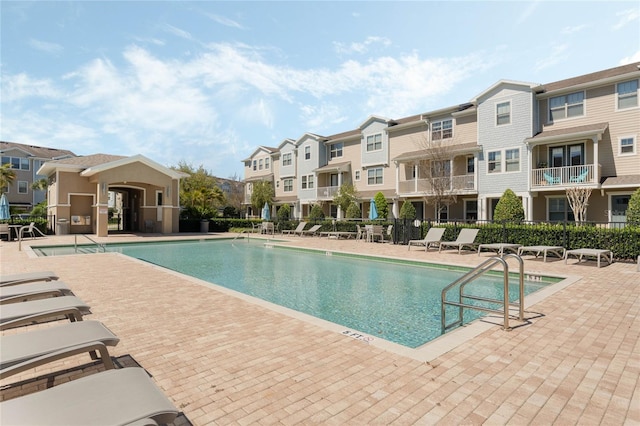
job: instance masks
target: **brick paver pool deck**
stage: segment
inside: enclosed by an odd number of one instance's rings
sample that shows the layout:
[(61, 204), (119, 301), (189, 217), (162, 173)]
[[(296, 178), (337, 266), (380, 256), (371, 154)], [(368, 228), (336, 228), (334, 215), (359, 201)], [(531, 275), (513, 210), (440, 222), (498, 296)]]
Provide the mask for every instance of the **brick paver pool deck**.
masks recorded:
[[(382, 346), (370, 345), (343, 335), (336, 328), (294, 316), (222, 290), (208, 287), (196, 280), (114, 253), (34, 258), (28, 245), (73, 244), (73, 235), (24, 241), (20, 252), (17, 242), (0, 242), (1, 274), (53, 269), (92, 310), (91, 319), (100, 320), (122, 339), (110, 352), (116, 359), (130, 357), (149, 372), (159, 386), (193, 424), (327, 424), (331, 425), (400, 424), (573, 424), (640, 425), (640, 275), (635, 264), (620, 262), (598, 269), (595, 262), (565, 265), (562, 260), (525, 260), (526, 272), (578, 276), (573, 282), (526, 309), (527, 323), (506, 333), (497, 325), (486, 326), (475, 336), (452, 345), (449, 351), (422, 349), (427, 361)], [(490, 255), (406, 251), (406, 246), (311, 237), (293, 237), (292, 245), (474, 266)], [(86, 355), (53, 363), (2, 381), (2, 385), (21, 383), (2, 390), (2, 400), (75, 377), (89, 361)], [(114, 235), (100, 241), (115, 242), (156, 239), (148, 236)], [(52, 379), (32, 380), (63, 369), (69, 371)]]

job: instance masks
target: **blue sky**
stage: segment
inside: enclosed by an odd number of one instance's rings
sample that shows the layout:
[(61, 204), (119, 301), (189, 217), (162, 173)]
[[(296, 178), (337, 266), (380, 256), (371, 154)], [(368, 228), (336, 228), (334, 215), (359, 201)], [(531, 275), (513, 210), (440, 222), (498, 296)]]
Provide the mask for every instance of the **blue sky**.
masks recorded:
[(102, 153), (125, 155), (142, 154), (168, 167), (182, 161), (205, 168), (220, 177), (243, 176), (243, 161), (260, 145), (277, 146), (286, 138), (298, 139), (307, 131), (325, 136), (357, 128), (370, 115), (399, 118), (466, 102), (501, 79), (546, 83), (640, 60), (640, 7), (638, 1), (578, 2), (480, 2), (304, 2), (227, 2), (83, 1), (57, 2), (1, 1), (1, 85), (0, 140), (67, 149), (79, 155)]

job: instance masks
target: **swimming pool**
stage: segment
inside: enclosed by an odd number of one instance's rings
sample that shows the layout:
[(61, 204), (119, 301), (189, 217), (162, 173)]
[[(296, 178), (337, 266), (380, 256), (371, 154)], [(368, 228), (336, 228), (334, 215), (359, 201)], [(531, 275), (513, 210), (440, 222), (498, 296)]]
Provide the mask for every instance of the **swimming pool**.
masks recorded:
[[(107, 251), (120, 253), (139, 259), (338, 324), (354, 330), (412, 348), (418, 347), (441, 335), (441, 308), (440, 295), (442, 288), (464, 274), (468, 269), (411, 262), (392, 261), (388, 259), (309, 250), (289, 249), (267, 244), (260, 240), (245, 241), (219, 240), (190, 240), (166, 242), (110, 244), (105, 247)], [(480, 296), (501, 299), (503, 277), (487, 275), (468, 288), (469, 293)], [(35, 252), (44, 256), (74, 253), (73, 247), (33, 247)], [(529, 294), (549, 284), (541, 281), (526, 281), (524, 294)], [(513, 276), (510, 280), (510, 295), (513, 302), (517, 297), (517, 279)], [(479, 311), (465, 310), (465, 323), (484, 315)]]

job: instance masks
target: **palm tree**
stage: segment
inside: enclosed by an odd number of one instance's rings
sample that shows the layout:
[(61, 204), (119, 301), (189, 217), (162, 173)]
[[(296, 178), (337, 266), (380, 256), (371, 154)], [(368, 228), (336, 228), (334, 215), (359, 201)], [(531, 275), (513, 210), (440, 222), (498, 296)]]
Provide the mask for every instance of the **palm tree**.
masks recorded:
[(11, 163), (4, 163), (0, 168), (0, 194), (5, 192), (8, 188), (11, 183), (15, 180), (16, 174), (12, 167)]
[(42, 177), (41, 179), (34, 181), (31, 186), (32, 190), (34, 190), (45, 191), (48, 187), (48, 183), (47, 179), (43, 178)]

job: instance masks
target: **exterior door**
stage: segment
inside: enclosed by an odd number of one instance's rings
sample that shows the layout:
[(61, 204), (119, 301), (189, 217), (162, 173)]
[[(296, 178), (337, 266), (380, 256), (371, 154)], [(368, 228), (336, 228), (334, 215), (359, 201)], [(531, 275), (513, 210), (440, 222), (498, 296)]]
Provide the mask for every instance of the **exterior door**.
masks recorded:
[(611, 201), (610, 222), (617, 222), (622, 224), (626, 223), (626, 213), (631, 195), (611, 195)]

